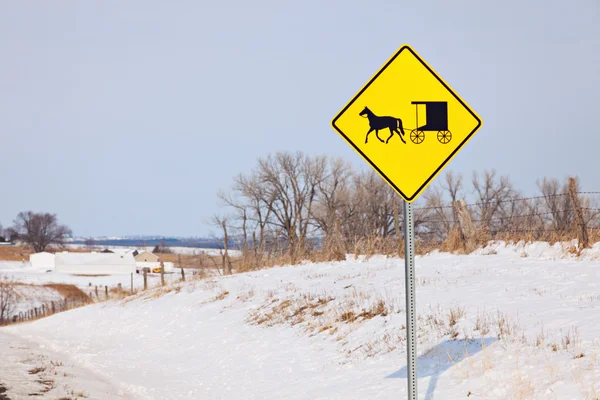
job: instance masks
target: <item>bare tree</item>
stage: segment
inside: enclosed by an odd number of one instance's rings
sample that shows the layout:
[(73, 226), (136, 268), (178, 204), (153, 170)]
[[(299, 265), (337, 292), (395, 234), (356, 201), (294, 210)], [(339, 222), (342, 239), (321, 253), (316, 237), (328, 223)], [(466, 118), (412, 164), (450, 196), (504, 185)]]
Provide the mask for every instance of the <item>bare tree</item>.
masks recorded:
[(547, 211), (552, 229), (559, 231), (565, 231), (570, 229), (573, 219), (573, 214), (568, 193), (568, 183), (560, 184), (557, 178), (551, 178), (551, 179), (544, 177), (542, 181), (537, 183), (543, 197), (544, 205)]
[(152, 251), (152, 253), (168, 254), (172, 254), (173, 252), (170, 247), (166, 241), (162, 241), (155, 245), (155, 246)]
[(274, 156), (269, 155), (266, 159), (259, 159), (259, 169), (260, 183), (264, 189), (266, 197), (273, 200), (270, 209), (273, 219), (269, 222), (275, 228), (279, 228), (284, 235), (288, 245), (288, 251), (293, 261), (304, 247), (312, 215), (313, 208), (317, 195), (318, 185), (322, 182), (326, 166), (325, 157), (317, 157), (311, 158), (300, 152), (295, 153), (278, 153)]
[(214, 224), (220, 227), (223, 231), (223, 250), (221, 253), (222, 256), (223, 272), (226, 275), (232, 275), (232, 267), (228, 249), (229, 245), (228, 226), (228, 217), (214, 216), (213, 219)]
[(339, 219), (338, 211), (347, 204), (348, 196), (348, 183), (352, 173), (350, 164), (338, 158), (329, 160), (327, 169), (318, 185), (318, 199), (314, 209), (313, 216), (315, 225), (327, 235), (335, 227), (336, 223)]
[(5, 232), (4, 234), (4, 229), (1, 223), (0, 224), (0, 242), (4, 242), (6, 241)]
[(8, 322), (11, 318), (16, 306), (16, 293), (13, 285), (5, 276), (0, 276), (0, 325)]
[(96, 243), (94, 239), (90, 237), (91, 238), (86, 238), (84, 241), (84, 245), (86, 249), (91, 250), (95, 249), (96, 245)]
[(72, 235), (72, 230), (65, 225), (59, 225), (56, 214), (46, 213), (35, 213), (31, 211), (28, 211), (19, 213), (14, 221), (14, 225), (10, 229), (11, 239), (17, 239), (29, 246), (33, 247), (34, 251), (39, 252), (45, 251), (50, 245), (63, 246), (66, 239)]
[(506, 176), (496, 177), (496, 171), (492, 169), (491, 171), (485, 170), (481, 181), (476, 171), (473, 174), (472, 184), (477, 197), (477, 203), (476, 208), (479, 219), (480, 226), (486, 228), (490, 233), (494, 230), (493, 221), (494, 217), (499, 213), (503, 204), (508, 200), (514, 197), (514, 191), (508, 177)]

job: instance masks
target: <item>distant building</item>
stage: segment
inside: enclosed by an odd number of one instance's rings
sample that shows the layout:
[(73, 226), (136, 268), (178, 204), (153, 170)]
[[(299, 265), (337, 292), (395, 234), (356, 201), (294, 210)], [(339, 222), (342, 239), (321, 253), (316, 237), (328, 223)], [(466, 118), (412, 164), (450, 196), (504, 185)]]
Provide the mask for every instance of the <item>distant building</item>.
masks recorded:
[(103, 252), (99, 253), (60, 253), (56, 254), (55, 263), (55, 271), (63, 273), (87, 275), (95, 275), (128, 274), (136, 272), (136, 265), (134, 257), (131, 253), (119, 254)]
[(33, 268), (46, 269), (55, 269), (55, 254), (47, 252), (41, 252), (39, 253), (35, 253), (30, 255), (30, 263)]
[(135, 258), (136, 262), (157, 262), (159, 261), (159, 257), (155, 254), (147, 251), (142, 251), (142, 252), (136, 255), (135, 254)]

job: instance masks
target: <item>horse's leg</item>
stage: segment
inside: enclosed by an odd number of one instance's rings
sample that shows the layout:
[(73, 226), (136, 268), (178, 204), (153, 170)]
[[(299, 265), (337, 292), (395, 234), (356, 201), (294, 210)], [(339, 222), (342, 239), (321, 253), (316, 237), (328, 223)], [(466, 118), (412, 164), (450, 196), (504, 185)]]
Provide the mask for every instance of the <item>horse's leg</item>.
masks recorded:
[[(403, 137), (397, 129), (394, 129), (394, 131), (397, 135), (398, 133), (398, 135), (404, 144), (406, 144), (406, 143)], [(405, 133), (403, 132), (402, 132), (403, 134)]]
[(369, 143), (368, 142), (368, 137), (370, 133), (375, 129), (372, 128), (367, 132), (366, 137), (365, 144)]
[(393, 136), (393, 129), (395, 128), (389, 127), (390, 134), (386, 141), (385, 142), (387, 145), (389, 141)]
[(378, 131), (380, 130), (376, 130), (376, 137), (377, 137), (379, 141), (383, 143), (385, 141), (383, 140), (379, 137)]
[(406, 144), (405, 139), (404, 141), (403, 137), (405, 134), (403, 127), (402, 121), (403, 120), (399, 119), (396, 121), (398, 122), (398, 126), (397, 129), (399, 129), (401, 133), (401, 135), (399, 134), (400, 137), (403, 143)]

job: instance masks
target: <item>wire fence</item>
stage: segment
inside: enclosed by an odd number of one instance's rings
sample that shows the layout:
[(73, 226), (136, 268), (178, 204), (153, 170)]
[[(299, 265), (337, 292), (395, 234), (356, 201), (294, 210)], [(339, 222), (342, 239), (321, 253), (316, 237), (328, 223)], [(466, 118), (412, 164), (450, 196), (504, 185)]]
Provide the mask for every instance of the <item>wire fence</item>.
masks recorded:
[[(600, 195), (600, 191), (574, 191), (545, 195), (504, 199), (495, 199), (491, 201), (456, 204), (444, 204), (415, 207), (416, 213), (416, 224), (422, 234), (437, 233), (442, 236), (450, 229), (458, 229), (464, 232), (464, 224), (470, 224), (480, 231), (482, 229), (489, 235), (493, 236), (505, 234), (533, 234), (539, 236), (554, 234), (576, 234), (587, 241), (586, 232), (600, 231), (600, 198), (593, 199), (589, 196)], [(467, 214), (467, 221), (458, 217), (460, 208)], [(511, 203), (518, 206), (504, 207)], [(560, 197), (560, 201), (553, 201)]]

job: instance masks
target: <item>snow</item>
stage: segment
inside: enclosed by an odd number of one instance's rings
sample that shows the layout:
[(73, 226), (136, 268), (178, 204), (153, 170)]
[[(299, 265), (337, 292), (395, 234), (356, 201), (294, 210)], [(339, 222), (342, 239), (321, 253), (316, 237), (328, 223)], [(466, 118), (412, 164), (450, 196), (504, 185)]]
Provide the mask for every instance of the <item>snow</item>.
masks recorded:
[[(169, 250), (176, 254), (189, 255), (198, 255), (202, 254), (207, 255), (216, 256), (220, 255), (220, 250), (212, 248), (183, 247), (178, 246), (169, 247)], [(116, 245), (103, 246), (95, 245), (95, 250), (109, 249), (115, 251), (124, 251), (133, 250), (133, 247), (123, 246), (114, 246)], [(89, 246), (82, 244), (69, 244), (65, 247), (75, 249), (88, 249)], [(139, 247), (135, 247), (135, 250), (152, 252), (155, 246), (141, 246)], [(228, 250), (230, 256), (237, 256), (242, 253), (238, 250), (232, 250)]]
[(20, 312), (24, 313), (35, 308), (40, 308), (43, 306), (48, 307), (51, 302), (59, 303), (64, 300), (64, 297), (56, 290), (52, 288), (40, 286), (19, 285), (15, 285), (14, 289), (17, 296), (17, 302), (14, 309), (12, 311), (12, 315), (19, 315)]
[(7, 387), (10, 400), (17, 400), (35, 398), (49, 398), (56, 399), (60, 398), (96, 400), (117, 399), (127, 400), (126, 396), (118, 391), (114, 386), (91, 371), (74, 364), (65, 355), (50, 351), (43, 346), (16, 336), (0, 331), (0, 387), (5, 382), (12, 382)]
[[(99, 276), (84, 276), (75, 274), (65, 273), (31, 267), (28, 263), (0, 261), (0, 274), (12, 280), (23, 283), (38, 285), (42, 285), (50, 283), (57, 283), (72, 284), (78, 287), (88, 294), (96, 286), (103, 287), (116, 288), (120, 282), (124, 290), (129, 290), (131, 287), (131, 274), (102, 274)], [(165, 274), (165, 281), (168, 283), (181, 280), (180, 269), (173, 269), (173, 272)], [(143, 273), (133, 273), (134, 283), (134, 289), (138, 289), (143, 288)], [(160, 274), (148, 274), (148, 284), (151, 288), (160, 284)], [(198, 269), (184, 269), (186, 276), (193, 276), (194, 272), (198, 272)], [(215, 272), (207, 270), (207, 274)]]
[[(7, 326), (0, 333), (14, 334), (70, 359), (75, 365), (90, 371), (129, 398), (151, 400), (203, 399), (406, 399), (406, 371), (404, 293), (404, 265), (401, 259), (379, 256), (370, 258), (349, 256), (347, 261), (286, 266), (243, 274), (179, 283), (167, 289), (154, 289), (125, 299), (99, 303), (26, 324)], [(597, 246), (576, 258), (569, 244), (522, 243), (513, 245), (497, 242), (468, 256), (436, 252), (416, 257), (418, 324), (419, 399), (592, 399), (600, 394), (600, 269)]]

